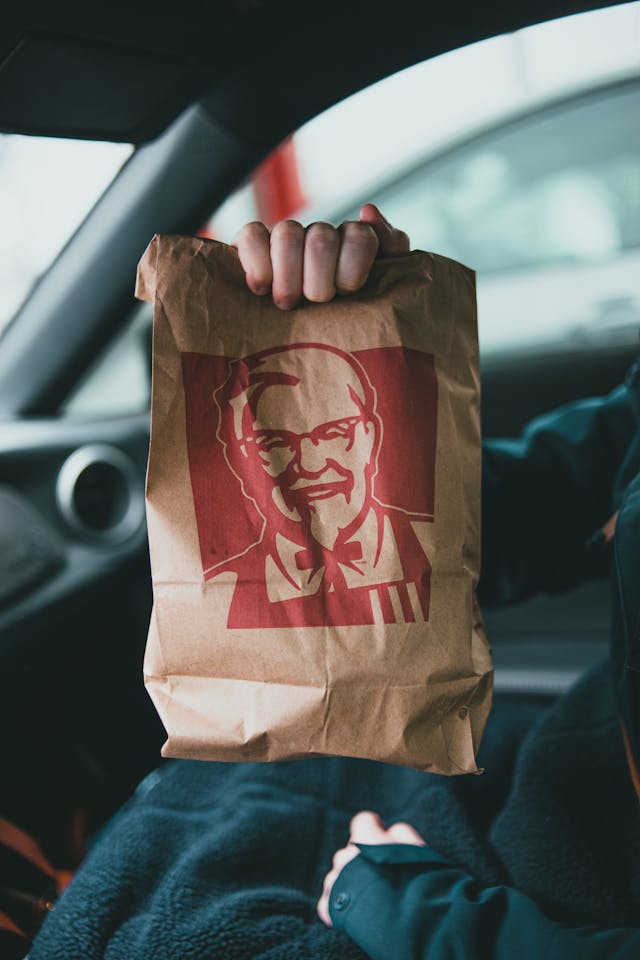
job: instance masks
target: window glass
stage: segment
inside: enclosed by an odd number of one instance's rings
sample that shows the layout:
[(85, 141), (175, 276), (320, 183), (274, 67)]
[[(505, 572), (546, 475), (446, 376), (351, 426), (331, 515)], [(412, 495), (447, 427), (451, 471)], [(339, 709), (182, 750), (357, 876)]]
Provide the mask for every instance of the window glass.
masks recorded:
[[(289, 193), (302, 201), (287, 212), (306, 220), (320, 215), (329, 219), (384, 183), (476, 133), (576, 93), (594, 91), (616, 79), (640, 75), (640, 3), (634, 2), (548, 22), (458, 49), (416, 65), (383, 80), (345, 100), (311, 120), (296, 132), (294, 139), (300, 189)], [(241, 225), (240, 213), (245, 212), (264, 217), (266, 205), (259, 203), (264, 178), (257, 176), (215, 212), (210, 226), (214, 235), (228, 243)], [(290, 176), (292, 166), (281, 167)]]
[[(357, 216), (359, 202), (377, 200), (390, 220), (409, 233), (414, 246), (457, 258), (477, 270), (479, 329), (483, 354), (576, 339), (618, 336), (636, 338), (640, 317), (640, 157), (638, 84), (633, 81), (640, 76), (640, 3), (636, 2), (558, 20), (478, 43), (419, 64), (369, 87), (310, 121), (285, 143), (212, 216), (201, 233), (229, 243), (245, 221), (293, 216), (306, 223), (318, 218), (336, 222)], [(149, 380), (146, 342), (135, 323), (101, 359), (67, 404), (67, 413), (89, 415), (134, 412), (148, 404)], [(114, 155), (112, 173), (105, 173), (105, 184), (123, 158)]]
[[(336, 222), (357, 217), (360, 204), (373, 199), (392, 222), (409, 233), (413, 246), (456, 258), (477, 271), (479, 334), (484, 354), (614, 335), (635, 341), (640, 320), (640, 108), (637, 79), (640, 75), (640, 3), (631, 3), (553, 21), (457, 50), (401, 72), (353, 96), (309, 122), (294, 135), (281, 165), (281, 180), (292, 176), (292, 151), (297, 161), (293, 173), (299, 180), (289, 194), (305, 200), (288, 206), (285, 213), (307, 223), (317, 218)], [(271, 203), (265, 203), (263, 175), (242, 188), (243, 207), (267, 223)], [(213, 236), (229, 241), (241, 224), (233, 216), (239, 193), (217, 212), (210, 227)]]
[(98, 359), (71, 393), (62, 408), (62, 413), (75, 418), (93, 418), (128, 415), (147, 411), (149, 407), (151, 382), (151, 342), (152, 308), (149, 304), (143, 303), (136, 307), (133, 320), (115, 339)]
[(0, 335), (28, 295), (38, 278), (45, 272), (119, 170), (132, 151), (131, 145), (14, 135), (0, 135)]
[(417, 247), (432, 249), (473, 266), (480, 274), (545, 265), (609, 259), (640, 245), (640, 123), (640, 84), (564, 106), (543, 110), (526, 119), (490, 133), (449, 152), (372, 195), (391, 221), (402, 225)]

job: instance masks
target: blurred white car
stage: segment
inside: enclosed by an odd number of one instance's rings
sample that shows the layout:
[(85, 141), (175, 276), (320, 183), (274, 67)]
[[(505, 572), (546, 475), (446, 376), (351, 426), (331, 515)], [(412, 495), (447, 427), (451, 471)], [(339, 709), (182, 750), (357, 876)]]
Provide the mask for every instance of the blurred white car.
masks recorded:
[(334, 211), (327, 217), (334, 222), (357, 217), (360, 203), (370, 200), (380, 205), (390, 221), (408, 232), (414, 247), (432, 250), (463, 262), (477, 271), (481, 344), (486, 353), (536, 345), (576, 344), (576, 340), (637, 340), (640, 317), (640, 79), (633, 77), (556, 100), (513, 116), (428, 155)]

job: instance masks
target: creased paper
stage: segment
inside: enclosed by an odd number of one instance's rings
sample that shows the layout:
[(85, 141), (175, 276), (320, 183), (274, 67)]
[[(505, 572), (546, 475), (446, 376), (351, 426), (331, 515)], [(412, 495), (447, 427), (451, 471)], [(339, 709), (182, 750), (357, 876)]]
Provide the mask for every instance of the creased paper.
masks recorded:
[(168, 733), (163, 755), (220, 760), (274, 760), (327, 755), (365, 757), (447, 774), (476, 771), (475, 755), (490, 707), (492, 672), (489, 650), (475, 597), (479, 568), (480, 498), (479, 379), (473, 272), (453, 261), (420, 251), (376, 262), (366, 286), (358, 294), (285, 312), (249, 292), (235, 250), (217, 242), (191, 237), (155, 236), (139, 266), (137, 295), (154, 302), (154, 343), (151, 441), (147, 487), (148, 526), (154, 587), (154, 609), (145, 659), (145, 682)]

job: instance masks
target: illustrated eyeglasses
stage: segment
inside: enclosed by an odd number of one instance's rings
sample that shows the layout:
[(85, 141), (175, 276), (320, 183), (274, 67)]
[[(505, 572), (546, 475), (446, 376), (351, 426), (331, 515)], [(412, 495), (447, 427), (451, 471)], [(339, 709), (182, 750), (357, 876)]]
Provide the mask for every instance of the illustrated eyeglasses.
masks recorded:
[(266, 452), (279, 448), (288, 449), (297, 454), (304, 439), (309, 439), (315, 445), (336, 440), (347, 440), (346, 450), (350, 450), (354, 443), (356, 427), (361, 423), (365, 424), (365, 417), (360, 415), (328, 422), (319, 425), (309, 432), (297, 433), (290, 431), (261, 429), (257, 430), (250, 436), (245, 437), (243, 442), (247, 445), (254, 444), (258, 452)]

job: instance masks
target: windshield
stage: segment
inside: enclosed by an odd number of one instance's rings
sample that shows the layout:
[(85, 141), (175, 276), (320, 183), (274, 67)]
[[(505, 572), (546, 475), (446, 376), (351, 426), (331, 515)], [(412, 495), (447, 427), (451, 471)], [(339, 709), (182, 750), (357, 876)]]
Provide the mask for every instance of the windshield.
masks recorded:
[(23, 302), (38, 279), (48, 268), (117, 173), (134, 148), (129, 145), (13, 135), (0, 135), (0, 335)]

